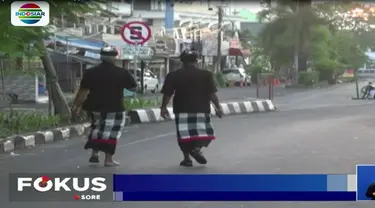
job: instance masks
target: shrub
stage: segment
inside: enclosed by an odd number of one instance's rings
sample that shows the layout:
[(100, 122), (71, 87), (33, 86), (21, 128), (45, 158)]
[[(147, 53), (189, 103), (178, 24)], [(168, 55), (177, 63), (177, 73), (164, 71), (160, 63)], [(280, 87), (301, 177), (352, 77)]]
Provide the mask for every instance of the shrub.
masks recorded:
[(215, 76), (214, 78), (216, 86), (221, 87), (226, 87), (226, 82), (225, 77), (221, 72), (217, 72), (214, 76)]
[(6, 137), (11, 135), (37, 131), (40, 130), (44, 130), (56, 127), (60, 124), (60, 116), (49, 116), (44, 113), (32, 112), (0, 112), (0, 137)]
[[(54, 116), (50, 116), (44, 112), (18, 111), (7, 111), (5, 112), (0, 112), (0, 138), (2, 138), (14, 135), (21, 134), (43, 130), (46, 130), (70, 123), (64, 120), (60, 117), (56, 115)], [(160, 107), (161, 102), (158, 99), (150, 100), (139, 98), (127, 98), (123, 100), (127, 110), (127, 111), (145, 108)], [(80, 115), (72, 119), (73, 122), (82, 122), (88, 120), (86, 111), (82, 111)]]
[(344, 71), (342, 70), (344, 66), (341, 64), (331, 60), (323, 60), (316, 63), (315, 64), (315, 70), (319, 72), (319, 80), (322, 81), (328, 81), (329, 84), (335, 84), (339, 74), (340, 74)]
[(310, 71), (312, 72), (299, 72), (299, 80), (298, 78), (299, 84), (302, 84), (306, 86), (312, 86), (318, 83), (319, 81), (319, 73), (315, 71)]
[[(145, 108), (160, 107), (161, 103), (161, 102), (158, 98), (154, 99), (132, 98), (134, 97), (125, 97), (124, 100), (124, 105), (127, 111), (137, 109)], [(83, 119), (87, 117), (86, 112), (82, 111), (80, 115), (80, 116)], [(69, 104), (70, 107), (73, 103), (73, 101), (72, 100)]]
[(251, 77), (252, 83), (256, 84), (257, 82), (257, 80), (258, 74), (263, 72), (264, 70), (262, 66), (257, 64), (253, 65), (251, 65), (245, 68), (246, 72), (246, 73), (250, 75)]
[(161, 103), (162, 102), (157, 99), (151, 100), (139, 98), (125, 98), (124, 101), (124, 105), (127, 111), (130, 111), (135, 109), (152, 108), (156, 107), (160, 107)]

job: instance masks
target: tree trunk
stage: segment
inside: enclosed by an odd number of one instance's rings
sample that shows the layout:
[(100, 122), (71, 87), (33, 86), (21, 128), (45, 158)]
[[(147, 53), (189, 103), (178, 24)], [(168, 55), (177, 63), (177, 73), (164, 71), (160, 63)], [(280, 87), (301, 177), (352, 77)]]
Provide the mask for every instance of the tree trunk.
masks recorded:
[(308, 66), (307, 65), (307, 57), (305, 53), (304, 52), (300, 50), (299, 52), (300, 52), (298, 56), (298, 69), (300, 72), (303, 71), (307, 71)]
[(70, 108), (60, 87), (57, 80), (57, 75), (51, 59), (46, 49), (46, 53), (42, 56), (40, 57), (46, 74), (47, 81), (49, 85), (50, 93), (54, 107), (55, 113), (65, 119), (69, 117), (70, 115)]
[(16, 60), (16, 69), (19, 70), (23, 70), (24, 69), (23, 66), (23, 57), (17, 57)]
[[(308, 63), (308, 57), (306, 53), (305, 44), (303, 41), (304, 41), (304, 38), (301, 33), (303, 32), (299, 31), (299, 46), (298, 63), (298, 70), (301, 71), (307, 71), (308, 66), (307, 61)], [(299, 4), (299, 9), (309, 7), (311, 7), (312, 1), (310, 0), (306, 0), (304, 1), (300, 1)]]

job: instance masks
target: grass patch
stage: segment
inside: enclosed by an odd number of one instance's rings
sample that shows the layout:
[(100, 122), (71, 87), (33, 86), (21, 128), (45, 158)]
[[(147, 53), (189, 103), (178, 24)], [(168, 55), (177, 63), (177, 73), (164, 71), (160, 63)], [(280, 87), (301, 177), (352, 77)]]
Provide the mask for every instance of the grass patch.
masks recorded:
[[(0, 112), (0, 138), (2, 138), (14, 135), (46, 130), (66, 125), (71, 124), (64, 119), (58, 116), (49, 116), (46, 112), (28, 111), (21, 111), (12, 110), (4, 112)], [(161, 103), (159, 99), (151, 100), (139, 98), (125, 98), (124, 101), (124, 105), (127, 111), (138, 109), (151, 108), (160, 107)], [(82, 111), (80, 115), (72, 118), (71, 123), (80, 123), (88, 121), (87, 112)]]
[(151, 100), (139, 98), (127, 98), (125, 99), (124, 100), (124, 105), (127, 111), (129, 111), (137, 109), (151, 108), (160, 107), (161, 103), (161, 102), (159, 99)]
[(54, 128), (59, 126), (61, 120), (59, 116), (49, 116), (43, 113), (33, 112), (24, 112), (11, 111), (7, 112), (0, 112), (0, 138), (9, 136), (17, 134), (21, 134), (25, 133), (32, 132)]

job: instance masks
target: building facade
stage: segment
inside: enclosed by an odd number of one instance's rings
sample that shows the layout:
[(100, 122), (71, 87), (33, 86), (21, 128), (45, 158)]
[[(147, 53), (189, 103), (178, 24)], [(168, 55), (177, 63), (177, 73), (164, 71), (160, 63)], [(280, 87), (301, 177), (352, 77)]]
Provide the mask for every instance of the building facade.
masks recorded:
[[(145, 0), (141, 1), (129, 0), (118, 0), (116, 1), (110, 1), (106, 4), (103, 4), (103, 8), (116, 15), (118, 17), (102, 17), (100, 18), (96, 15), (86, 15), (81, 18), (79, 22), (67, 22), (63, 20), (54, 24), (59, 26), (59, 28), (63, 27), (65, 32), (73, 35), (86, 37), (101, 33), (105, 34), (120, 35), (122, 25), (130, 21), (139, 20), (147, 22), (152, 31), (153, 37), (164, 36), (168, 34), (177, 39), (191, 39), (193, 36), (200, 37), (202, 33), (213, 32), (217, 31), (218, 19), (218, 6), (222, 6), (224, 11), (223, 20), (223, 27), (230, 28), (241, 29), (241, 23), (244, 19), (237, 15), (231, 14), (231, 3), (225, 3), (211, 2), (206, 0), (198, 1), (175, 1), (172, 6), (171, 0)], [(172, 23), (168, 27), (168, 21)], [(194, 31), (190, 30), (194, 26)]]

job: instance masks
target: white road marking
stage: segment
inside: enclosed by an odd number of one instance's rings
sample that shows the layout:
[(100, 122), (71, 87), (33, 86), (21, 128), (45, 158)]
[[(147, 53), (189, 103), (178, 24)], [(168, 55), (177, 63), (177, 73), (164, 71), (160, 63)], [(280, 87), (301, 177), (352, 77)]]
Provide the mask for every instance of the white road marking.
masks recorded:
[[(127, 143), (120, 145), (117, 146), (117, 149), (123, 148), (128, 146), (140, 143), (154, 140), (166, 137), (171, 136), (176, 134), (176, 132), (168, 132), (170, 133), (161, 134), (151, 137), (146, 138), (139, 140), (133, 142)], [(65, 158), (64, 163), (59, 163), (55, 165), (55, 169), (57, 167), (59, 167), (65, 164), (70, 163), (73, 161), (75, 161), (88, 156), (87, 154), (85, 154), (72, 158), (66, 159)], [(20, 157), (23, 156), (25, 155), (21, 155)], [(90, 155), (90, 152), (89, 153)]]
[[(123, 148), (128, 146), (140, 143), (154, 140), (170, 136), (175, 135), (176, 135), (176, 132), (168, 132), (170, 133), (160, 134), (155, 136), (149, 137), (132, 142), (127, 143), (119, 145), (117, 145), (117, 149)], [(33, 151), (32, 152), (28, 152), (20, 154), (17, 156), (21, 157), (33, 155), (35, 155), (41, 152), (37, 152)], [(73, 160), (78, 158), (87, 157), (87, 155), (86, 155), (81, 155), (83, 156), (79, 156), (71, 160)], [(9, 155), (3, 155), (4, 160), (6, 158), (12, 157)], [(67, 152), (68, 150), (66, 149), (63, 151)], [(60, 144), (57, 144), (62, 147), (64, 147)], [(45, 153), (43, 150), (41, 153)], [(137, 127), (139, 127), (138, 125)]]
[(169, 133), (157, 135), (157, 136), (150, 137), (139, 140), (133, 142), (127, 143), (120, 145), (117, 146), (117, 148), (119, 148), (127, 146), (136, 144), (149, 141), (158, 139), (163, 138), (169, 136), (175, 135), (177, 133), (175, 132), (169, 132)]

